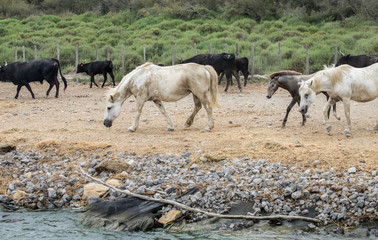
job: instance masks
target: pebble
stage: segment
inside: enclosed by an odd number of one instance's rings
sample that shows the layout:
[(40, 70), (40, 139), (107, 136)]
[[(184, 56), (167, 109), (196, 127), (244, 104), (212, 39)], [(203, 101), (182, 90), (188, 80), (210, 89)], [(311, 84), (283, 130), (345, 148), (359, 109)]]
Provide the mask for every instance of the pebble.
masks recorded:
[[(153, 196), (177, 201), (188, 206), (219, 213), (228, 213), (231, 204), (240, 201), (248, 201), (251, 205), (250, 211), (251, 215), (270, 214), (305, 215), (309, 214), (321, 220), (325, 224), (338, 221), (348, 226), (355, 226), (378, 215), (377, 203), (378, 199), (378, 182), (376, 178), (378, 169), (367, 172), (351, 167), (345, 172), (338, 172), (334, 168), (327, 170), (315, 168), (321, 163), (314, 161), (315, 169), (301, 169), (295, 166), (289, 166), (279, 163), (270, 163), (268, 159), (237, 158), (208, 163), (207, 158), (199, 156), (204, 152), (200, 150), (193, 153), (137, 155), (133, 152), (129, 153), (122, 151), (113, 155), (132, 163), (132, 167), (119, 175), (124, 176), (122, 189), (142, 194), (148, 193), (152, 189), (158, 190)], [(39, 209), (50, 209), (76, 207), (82, 204), (83, 185), (91, 181), (76, 172), (70, 165), (80, 166), (91, 175), (105, 181), (113, 177), (113, 173), (107, 172), (98, 173), (93, 169), (104, 160), (112, 159), (112, 152), (99, 148), (90, 155), (77, 150), (72, 156), (57, 156), (58, 149), (52, 148), (44, 152), (31, 152), (14, 151), (0, 156), (0, 167), (2, 176), (10, 179), (6, 191), (10, 196), (17, 191), (24, 191), (29, 195), (25, 198), (17, 201), (0, 194), (0, 203), (16, 206), (34, 206)], [(110, 200), (126, 196), (119, 192), (112, 190), (102, 198)], [(192, 213), (190, 221), (197, 221), (204, 218), (203, 214)], [(98, 197), (90, 197), (86, 203), (90, 204), (102, 200)], [(309, 229), (317, 228), (312, 224), (308, 224)], [(168, 206), (162, 211), (169, 211), (172, 206)], [(188, 165), (193, 159), (197, 159), (196, 163)], [(184, 195), (192, 190), (193, 194)]]

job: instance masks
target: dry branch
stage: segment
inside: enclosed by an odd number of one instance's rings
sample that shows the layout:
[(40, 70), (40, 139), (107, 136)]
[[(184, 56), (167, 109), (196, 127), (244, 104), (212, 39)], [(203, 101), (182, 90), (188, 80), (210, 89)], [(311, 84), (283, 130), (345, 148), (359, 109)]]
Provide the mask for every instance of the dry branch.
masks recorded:
[(170, 200), (162, 199), (158, 199), (134, 193), (127, 190), (122, 190), (117, 188), (91, 176), (88, 174), (80, 167), (80, 170), (82, 175), (106, 186), (116, 191), (126, 194), (126, 195), (142, 199), (144, 200), (157, 202), (172, 205), (181, 209), (193, 212), (201, 213), (207, 216), (212, 217), (230, 219), (237, 219), (260, 220), (300, 220), (310, 222), (320, 223), (321, 221), (318, 219), (308, 217), (296, 216), (279, 215), (261, 216), (239, 215), (226, 215), (208, 212), (200, 209), (190, 207), (180, 203)]

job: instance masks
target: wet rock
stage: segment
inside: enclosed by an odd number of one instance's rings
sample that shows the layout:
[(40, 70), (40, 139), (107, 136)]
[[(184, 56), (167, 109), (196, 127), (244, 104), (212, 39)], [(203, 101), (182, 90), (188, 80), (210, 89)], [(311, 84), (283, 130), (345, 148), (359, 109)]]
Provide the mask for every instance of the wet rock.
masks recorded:
[(90, 227), (94, 227), (114, 231), (137, 231), (139, 230), (146, 231), (156, 226), (155, 219), (159, 217), (159, 210), (164, 206), (161, 203), (151, 202), (131, 197), (127, 197), (111, 201), (106, 201), (95, 203), (88, 207), (88, 210), (79, 217), (82, 224)]

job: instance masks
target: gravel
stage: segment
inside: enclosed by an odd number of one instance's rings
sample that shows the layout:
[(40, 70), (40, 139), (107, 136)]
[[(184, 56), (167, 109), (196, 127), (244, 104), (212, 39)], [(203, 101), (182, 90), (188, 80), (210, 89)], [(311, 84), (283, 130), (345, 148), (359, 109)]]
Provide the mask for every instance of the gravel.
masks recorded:
[[(119, 174), (117, 178), (122, 180), (124, 185), (119, 188), (142, 194), (156, 190), (155, 197), (170, 199), (197, 208), (219, 213), (228, 213), (232, 204), (243, 201), (252, 203), (248, 215), (278, 214), (311, 216), (320, 219), (325, 226), (330, 223), (339, 222), (345, 226), (357, 226), (368, 220), (375, 219), (378, 214), (377, 202), (378, 198), (378, 188), (377, 169), (369, 172), (358, 166), (351, 167), (345, 172), (339, 172), (334, 169), (310, 169), (303, 169), (278, 163), (271, 163), (265, 159), (238, 158), (212, 162), (201, 156), (202, 151), (194, 153), (137, 155), (133, 153), (120, 152), (114, 154), (120, 159), (133, 163), (129, 169)], [(0, 195), (0, 202), (10, 208), (21, 207), (36, 209), (49, 209), (82, 207), (83, 185), (90, 182), (75, 171), (76, 166), (82, 166), (89, 174), (105, 181), (114, 177), (115, 173), (105, 172), (97, 173), (94, 168), (104, 160), (111, 159), (111, 152), (103, 152), (98, 148), (95, 153), (87, 154), (78, 151), (71, 156), (60, 156), (54, 153), (59, 149), (50, 149), (45, 152), (31, 152), (13, 151), (0, 156), (0, 169), (2, 178), (6, 181), (6, 195)], [(126, 195), (111, 190), (102, 200), (119, 198)], [(8, 197), (19, 191), (25, 191), (27, 196), (16, 201)], [(191, 213), (189, 221), (197, 221), (203, 219), (204, 215), (197, 213)], [(92, 197), (85, 202), (86, 204), (100, 201), (100, 197)], [(184, 194), (194, 189), (200, 189), (191, 195)], [(162, 211), (167, 211), (173, 207), (166, 206)], [(309, 228), (316, 228), (313, 224)]]

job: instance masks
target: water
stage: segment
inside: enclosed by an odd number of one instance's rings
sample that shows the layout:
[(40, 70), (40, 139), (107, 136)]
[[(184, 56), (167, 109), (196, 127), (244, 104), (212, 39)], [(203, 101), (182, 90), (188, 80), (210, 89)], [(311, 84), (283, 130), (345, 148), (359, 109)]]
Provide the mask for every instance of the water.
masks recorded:
[(263, 222), (257, 224), (250, 228), (237, 231), (224, 230), (226, 231), (212, 231), (203, 223), (184, 226), (185, 230), (181, 227), (175, 227), (167, 230), (159, 229), (147, 232), (112, 232), (86, 227), (80, 224), (78, 217), (79, 213), (71, 211), (32, 211), (2, 212), (0, 209), (0, 239), (10, 239), (14, 240), (23, 239), (67, 239), (71, 240), (80, 239), (89, 239), (93, 240), (102, 239), (136, 239), (149, 239), (170, 240), (177, 239), (181, 240), (198, 239), (218, 239), (222, 240), (245, 239), (339, 239), (370, 239), (366, 237), (366, 229), (363, 228), (355, 230), (351, 233), (346, 232), (344, 235), (311, 233), (305, 232), (301, 230), (296, 226), (290, 225), (275, 227)]

